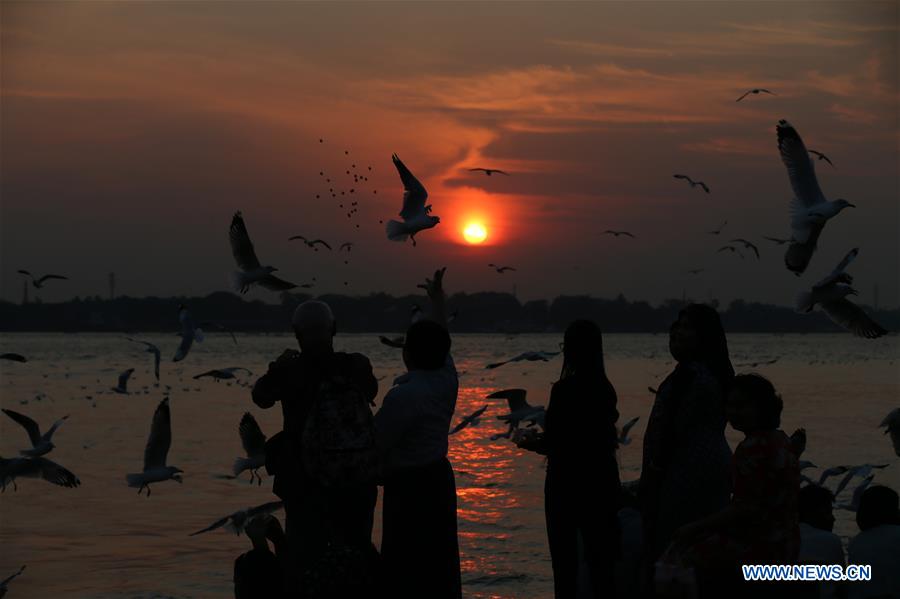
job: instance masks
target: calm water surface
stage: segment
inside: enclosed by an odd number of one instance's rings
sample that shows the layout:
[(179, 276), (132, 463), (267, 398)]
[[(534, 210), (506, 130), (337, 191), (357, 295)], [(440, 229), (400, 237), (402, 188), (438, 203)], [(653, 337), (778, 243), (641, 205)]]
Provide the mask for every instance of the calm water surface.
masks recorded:
[[(27, 563), (25, 574), (14, 581), (10, 597), (230, 597), (233, 560), (250, 546), (246, 539), (219, 530), (195, 537), (186, 535), (233, 511), (275, 499), (268, 476), (261, 487), (222, 477), (242, 450), (236, 428), (244, 411), (252, 412), (268, 436), (281, 429), (281, 409), (259, 410), (250, 400), (248, 387), (191, 377), (210, 368), (245, 366), (258, 376), (283, 349), (296, 346), (291, 336), (239, 335), (237, 346), (226, 335), (212, 334), (181, 363), (169, 363), (179, 339), (173, 335), (138, 335), (164, 349), (160, 385), (155, 386), (150, 355), (116, 335), (96, 334), (0, 334), (0, 352), (14, 351), (30, 357), (27, 364), (0, 362), (0, 405), (32, 416), (43, 428), (67, 413), (70, 417), (53, 438), (57, 446), (49, 457), (77, 473), (83, 486), (69, 490), (26, 478), (0, 496), (0, 579)], [(457, 419), (487, 403), (491, 405), (479, 427), (470, 427), (450, 439), (450, 457), (457, 475), (464, 592), (467, 597), (551, 597), (552, 581), (543, 517), (543, 459), (518, 450), (506, 439), (488, 440), (505, 426), (495, 419), (506, 407), (483, 396), (506, 387), (525, 387), (531, 404), (544, 404), (561, 365), (559, 358), (547, 363), (520, 363), (485, 371), (484, 364), (528, 350), (556, 350), (560, 335), (456, 335), (453, 353), (461, 375)], [(820, 465), (890, 463), (874, 480), (900, 489), (900, 466), (888, 440), (877, 427), (884, 415), (900, 403), (900, 340), (896, 336), (871, 342), (844, 335), (732, 335), (728, 342), (738, 372), (757, 371), (771, 378), (785, 399), (784, 430), (805, 426), (810, 440), (805, 457)], [(653, 398), (646, 387), (656, 387), (672, 367), (665, 335), (606, 335), (607, 371), (618, 392), (621, 421), (640, 415), (631, 444), (620, 449), (622, 480), (638, 478), (642, 437)], [(185, 470), (183, 486), (172, 481), (155, 485), (149, 499), (126, 487), (124, 474), (139, 471), (153, 411), (169, 385), (174, 434), (168, 462)], [(368, 354), (381, 381), (379, 399), (403, 370), (399, 351), (382, 346), (375, 335), (340, 335), (337, 348)], [(0, 456), (13, 456), (28, 443), (23, 429), (4, 416), (0, 420)], [(119, 371), (135, 366), (128, 396), (111, 393)], [(850, 513), (838, 511), (837, 533), (846, 536), (856, 532)], [(729, 430), (729, 440), (734, 446), (741, 438)], [(777, 358), (773, 365), (748, 365)]]

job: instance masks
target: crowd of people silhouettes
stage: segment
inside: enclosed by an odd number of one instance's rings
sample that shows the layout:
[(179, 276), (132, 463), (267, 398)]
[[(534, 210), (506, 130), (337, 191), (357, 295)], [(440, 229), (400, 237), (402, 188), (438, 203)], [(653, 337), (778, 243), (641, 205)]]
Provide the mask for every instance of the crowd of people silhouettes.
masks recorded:
[[(703, 304), (686, 305), (670, 328), (669, 349), (677, 365), (659, 387), (644, 437), (641, 477), (637, 485), (622, 484), (619, 477), (616, 391), (605, 372), (601, 328), (589, 320), (576, 320), (564, 331), (562, 370), (551, 391), (542, 433), (529, 428), (512, 438), (519, 448), (546, 456), (545, 515), (556, 598), (621, 597), (900, 597), (900, 510), (896, 491), (876, 484), (862, 493), (856, 517), (861, 533), (849, 544), (850, 563), (872, 564), (873, 580), (865, 583), (747, 583), (741, 575), (741, 564), (847, 564), (841, 541), (833, 532), (833, 496), (827, 488), (811, 483), (801, 488), (799, 457), (806, 443), (803, 428), (789, 436), (780, 429), (783, 401), (770, 381), (757, 374), (734, 374), (725, 333), (716, 310)], [(460, 384), (450, 350), (442, 268), (423, 284), (431, 303), (430, 315), (410, 325), (402, 344), (406, 373), (397, 378), (375, 414), (372, 410), (379, 386), (366, 356), (335, 351), (336, 320), (327, 304), (312, 299), (297, 307), (292, 323), (300, 350), (286, 350), (254, 385), (251, 398), (262, 409), (281, 403), (284, 427), (266, 443), (266, 470), (275, 477), (273, 492), (285, 503), (285, 529), (271, 514), (254, 519), (245, 528), (253, 548), (234, 563), (235, 597), (341, 598), (345, 597), (462, 598), (454, 471), (448, 459), (448, 436)], [(378, 486), (383, 486), (381, 550), (371, 542)], [(726, 424), (745, 435), (732, 453), (725, 437)]]

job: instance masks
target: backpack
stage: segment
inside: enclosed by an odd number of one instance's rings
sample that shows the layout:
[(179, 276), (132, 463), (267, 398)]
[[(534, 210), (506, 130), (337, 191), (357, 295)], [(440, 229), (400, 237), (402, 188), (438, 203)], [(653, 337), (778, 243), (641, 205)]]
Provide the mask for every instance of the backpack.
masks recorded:
[(306, 419), (301, 437), (301, 458), (303, 470), (308, 477), (327, 488), (342, 488), (374, 483), (377, 477), (378, 457), (376, 448), (374, 419), (367, 400), (356, 386), (346, 377), (333, 374), (324, 378), (318, 387), (313, 405)]

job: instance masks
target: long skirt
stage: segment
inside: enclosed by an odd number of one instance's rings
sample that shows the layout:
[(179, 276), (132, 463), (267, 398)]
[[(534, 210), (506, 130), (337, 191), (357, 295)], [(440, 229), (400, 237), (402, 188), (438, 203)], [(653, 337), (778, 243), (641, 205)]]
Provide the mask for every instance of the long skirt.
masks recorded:
[(386, 478), (384, 483), (383, 512), (382, 561), (386, 596), (400, 598), (432, 598), (459, 599), (461, 595), (460, 562), (457, 534), (457, 505), (454, 475), (449, 461), (445, 458), (429, 465), (406, 469)]

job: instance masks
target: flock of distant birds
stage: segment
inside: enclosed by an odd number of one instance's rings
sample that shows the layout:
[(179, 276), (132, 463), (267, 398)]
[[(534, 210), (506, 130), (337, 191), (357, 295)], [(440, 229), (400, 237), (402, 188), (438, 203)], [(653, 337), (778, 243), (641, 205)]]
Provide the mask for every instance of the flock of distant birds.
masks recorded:
[[(779, 245), (790, 244), (784, 257), (787, 268), (799, 276), (806, 270), (826, 223), (844, 209), (855, 206), (843, 199), (827, 200), (819, 187), (811, 155), (834, 166), (826, 154), (806, 148), (796, 129), (784, 120), (780, 120), (776, 128), (779, 153), (787, 171), (794, 196), (791, 202), (791, 238), (762, 237)], [(860, 337), (875, 338), (887, 333), (846, 296), (857, 294), (847, 268), (859, 254), (858, 247), (851, 250), (831, 273), (797, 297), (796, 310), (809, 313), (818, 304), (833, 321)], [(16, 489), (16, 478), (41, 478), (60, 487), (77, 487), (81, 482), (71, 471), (45, 457), (55, 447), (51, 438), (69, 416), (60, 417), (45, 433), (29, 416), (5, 408), (1, 411), (25, 429), (32, 447), (20, 451), (21, 457), (0, 458), (0, 486), (4, 492), (9, 483)], [(150, 496), (150, 485), (168, 480), (182, 481), (180, 468), (166, 464), (171, 441), (171, 416), (168, 395), (155, 407), (141, 473), (126, 474), (127, 485)], [(228, 237), (238, 270), (231, 276), (234, 289), (244, 294), (254, 285), (273, 291), (285, 291), (299, 286), (275, 276), (276, 267), (261, 265), (240, 210), (233, 215)], [(408, 239), (416, 246), (416, 234), (439, 225), (440, 217), (432, 216), (426, 189), (395, 153), (391, 158), (404, 187), (400, 220), (389, 220), (386, 226), (387, 239), (402, 242)], [(487, 399), (506, 399), (510, 412), (496, 417), (509, 425), (507, 430), (490, 438), (517, 438), (524, 422), (529, 427), (544, 427), (545, 407), (528, 404), (525, 389), (514, 388), (491, 393)], [(258, 471), (265, 465), (264, 445), (267, 438), (249, 411), (241, 419), (238, 429), (245, 456), (235, 460), (229, 479), (250, 471), (250, 483), (263, 481)], [(850, 502), (837, 506), (855, 511), (861, 494), (874, 478), (873, 470), (887, 466), (866, 464), (857, 466), (842, 465), (824, 470), (818, 482), (803, 476), (808, 481), (822, 486), (829, 477), (843, 475), (834, 495), (840, 493), (855, 476), (862, 479)], [(179, 306), (180, 342), (172, 361), (185, 360), (194, 341), (203, 341), (203, 327), (214, 328), (232, 333), (217, 323), (204, 322), (197, 326), (186, 306)], [(239, 535), (252, 518), (281, 509), (282, 502), (270, 502), (235, 512), (192, 534), (196, 535), (222, 527)], [(527, 351), (503, 361), (487, 364), (488, 370), (521, 361), (548, 361), (562, 352)], [(900, 408), (892, 411), (881, 424), (900, 456)], [(740, 249), (750, 250), (759, 258), (759, 248), (746, 238), (735, 238), (717, 251), (741, 255)], [(227, 367), (198, 374), (193, 378), (234, 379), (240, 371), (253, 374), (242, 367)], [(485, 405), (460, 420), (447, 434), (454, 435), (469, 426), (476, 426), (489, 406)], [(50, 280), (67, 280), (66, 276), (48, 273), (39, 277), (22, 268), (17, 272), (28, 277), (37, 290)], [(154, 358), (154, 375), (159, 381), (160, 348), (149, 342), (127, 337), (128, 341), (142, 345)], [(296, 235), (288, 240), (298, 240), (315, 251), (333, 249), (326, 240)], [(635, 416), (618, 429), (619, 445), (630, 444), (629, 432), (640, 418)], [(708, 184), (682, 173), (672, 177), (686, 181), (690, 186), (711, 194)], [(112, 392), (128, 393), (127, 384), (134, 368), (122, 372)], [(510, 176), (501, 169), (477, 167), (468, 171)], [(381, 342), (391, 347), (403, 347), (403, 338), (380, 338)], [(751, 94), (775, 94), (769, 90), (757, 87), (745, 93), (735, 101), (739, 102)], [(25, 363), (25, 356), (5, 352), (0, 359)], [(517, 270), (512, 266), (488, 263), (499, 274)], [(635, 238), (630, 231), (606, 230), (602, 234)], [(369, 180), (353, 166), (352, 175), (356, 184)], [(0, 591), (5, 592), (7, 584), (25, 570), (25, 566), (0, 584)], [(351, 219), (358, 210), (358, 201), (352, 201), (346, 216)], [(337, 250), (350, 253), (354, 242), (344, 242)], [(335, 198), (346, 193), (331, 187), (328, 192)], [(708, 234), (720, 235), (728, 220)], [(805, 461), (800, 466), (805, 469), (816, 465)], [(690, 269), (688, 274), (699, 274), (704, 269)]]

